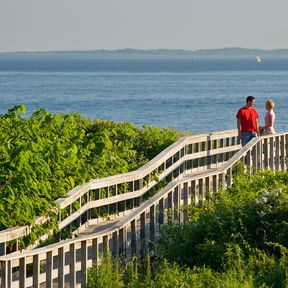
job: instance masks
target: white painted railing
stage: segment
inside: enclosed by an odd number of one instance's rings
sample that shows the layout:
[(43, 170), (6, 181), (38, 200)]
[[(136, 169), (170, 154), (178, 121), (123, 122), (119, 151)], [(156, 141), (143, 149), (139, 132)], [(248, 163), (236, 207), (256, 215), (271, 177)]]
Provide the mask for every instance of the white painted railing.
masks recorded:
[[(233, 130), (192, 136), (183, 137), (170, 146), (149, 162), (138, 170), (124, 174), (109, 177), (101, 179), (96, 179), (72, 189), (65, 198), (61, 198), (56, 201), (60, 207), (58, 215), (59, 222), (58, 223), (59, 228), (63, 234), (75, 234), (87, 225), (93, 222), (104, 220), (107, 216), (112, 217), (128, 214), (128, 212), (137, 207), (143, 202), (143, 198), (160, 181), (170, 181), (180, 175), (217, 167), (229, 159), (241, 148), (237, 136), (237, 131)], [(30, 234), (32, 230), (32, 226), (22, 226), (0, 231), (0, 255), (4, 255), (16, 251), (22, 250), (22, 246), (18, 245), (20, 239)], [(37, 217), (34, 222), (38, 225), (45, 223), (49, 217)], [(61, 234), (60, 232), (57, 239), (61, 240)]]
[[(135, 255), (144, 256), (150, 244), (154, 242), (162, 224), (176, 220), (181, 222), (185, 220), (185, 213), (181, 213), (179, 207), (184, 204), (192, 204), (201, 205), (211, 194), (232, 184), (233, 178), (232, 170), (238, 161), (242, 161), (246, 166), (247, 171), (251, 173), (257, 169), (286, 170), (286, 158), (288, 154), (288, 133), (282, 133), (253, 139), (230, 159), (216, 169), (204, 170), (200, 173), (192, 174), (183, 174), (171, 180), (169, 184), (156, 194), (136, 208), (126, 217), (113, 226), (99, 233), (95, 233), (88, 236), (62, 241), (49, 246), (21, 253), (17, 252), (0, 257), (1, 277), (0, 287), (39, 287), (41, 283), (46, 283), (46, 287), (53, 287), (53, 283), (60, 287), (87, 287), (87, 270), (93, 263), (97, 265), (100, 252), (104, 252), (108, 248), (115, 256), (122, 255), (128, 257)], [(172, 215), (168, 215), (167, 211), (172, 211)]]

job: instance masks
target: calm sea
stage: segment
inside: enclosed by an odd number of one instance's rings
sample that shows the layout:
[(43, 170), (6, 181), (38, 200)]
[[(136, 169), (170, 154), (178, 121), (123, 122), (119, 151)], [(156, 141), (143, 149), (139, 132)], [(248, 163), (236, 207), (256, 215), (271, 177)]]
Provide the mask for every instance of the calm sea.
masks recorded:
[(288, 131), (288, 59), (264, 59), (261, 63), (257, 63), (255, 59), (211, 60), (184, 60), (112, 59), (62, 58), (44, 57), (10, 56), (0, 55), (0, 114), (6, 113), (8, 109), (16, 105), (22, 104), (26, 105), (28, 115), (41, 107), (52, 113), (61, 112), (78, 112), (84, 116), (92, 119), (97, 118), (125, 122), (133, 122), (139, 127), (146, 124), (164, 127), (169, 127), (196, 132), (207, 132), (231, 129), (236, 127), (235, 115), (238, 109), (244, 105), (246, 96), (253, 94), (256, 98), (256, 107), (260, 116), (260, 124), (264, 122), (265, 107), (265, 101), (270, 98), (274, 99), (276, 103), (275, 111), (276, 117), (275, 127), (277, 131)]

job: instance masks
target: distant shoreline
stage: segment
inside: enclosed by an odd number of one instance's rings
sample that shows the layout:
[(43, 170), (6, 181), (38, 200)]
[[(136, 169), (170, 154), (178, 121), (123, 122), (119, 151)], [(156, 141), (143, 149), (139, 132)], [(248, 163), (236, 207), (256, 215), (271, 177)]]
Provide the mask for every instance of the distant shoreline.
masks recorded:
[(261, 58), (272, 58), (283, 59), (288, 58), (288, 49), (281, 49), (269, 50), (259, 49), (237, 48), (225, 48), (221, 49), (214, 49), (190, 50), (168, 49), (151, 49), (149, 50), (133, 49), (105, 50), (70, 51), (50, 51), (28, 52), (0, 52), (0, 58), (12, 57), (10, 58), (17, 57), (36, 57), (75, 58), (85, 58), (108, 59), (120, 59), (124, 60), (133, 59), (201, 59), (205, 58), (218, 59), (253, 58), (253, 59), (257, 56), (261, 56)]

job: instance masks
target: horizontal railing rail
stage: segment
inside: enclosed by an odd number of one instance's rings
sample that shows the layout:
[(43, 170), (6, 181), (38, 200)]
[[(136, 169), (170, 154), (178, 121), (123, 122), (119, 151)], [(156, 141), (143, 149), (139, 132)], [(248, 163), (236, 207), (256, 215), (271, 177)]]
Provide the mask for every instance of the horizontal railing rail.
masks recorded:
[[(93, 264), (97, 265), (99, 261), (99, 253), (104, 253), (108, 248), (115, 256), (122, 255), (128, 258), (134, 255), (144, 256), (148, 249), (158, 236), (162, 224), (177, 221), (183, 222), (187, 216), (180, 208), (184, 205), (193, 204), (200, 205), (220, 189), (233, 185), (233, 175), (232, 170), (239, 161), (243, 162), (248, 173), (252, 173), (258, 169), (287, 170), (286, 160), (288, 153), (288, 133), (280, 133), (272, 135), (256, 138), (251, 141), (221, 166), (212, 170), (205, 170), (198, 174), (188, 174), (174, 179), (161, 190), (113, 226), (104, 230), (86, 236), (59, 242), (49, 246), (20, 253), (14, 253), (0, 257), (0, 271), (1, 287), (37, 287), (42, 283), (46, 282), (47, 287), (51, 287), (56, 280), (59, 288), (65, 286), (74, 287), (80, 285), (85, 288), (87, 284), (87, 269)], [(77, 278), (79, 272), (81, 277)]]

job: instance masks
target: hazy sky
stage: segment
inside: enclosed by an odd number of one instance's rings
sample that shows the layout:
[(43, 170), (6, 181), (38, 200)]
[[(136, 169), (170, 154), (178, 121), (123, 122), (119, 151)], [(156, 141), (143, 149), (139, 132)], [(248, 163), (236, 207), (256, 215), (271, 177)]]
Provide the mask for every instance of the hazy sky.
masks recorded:
[(261, 48), (265, 49), (288, 48), (288, 22), (287, 18), (288, 0), (147, 0), (27, 0), (0, 0), (0, 51), (37, 51), (60, 50), (81, 50), (135, 48), (144, 49), (163, 48), (195, 50), (196, 49), (234, 47)]

